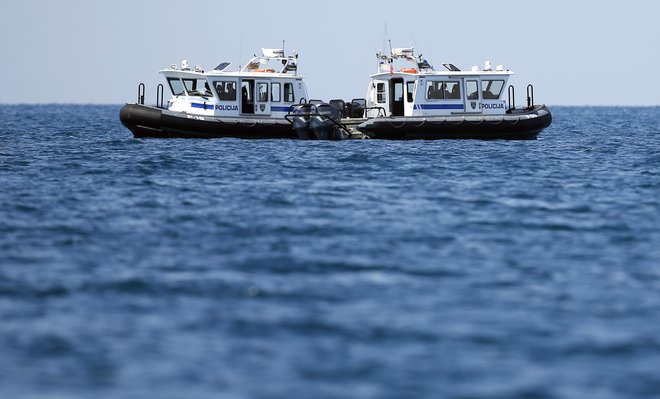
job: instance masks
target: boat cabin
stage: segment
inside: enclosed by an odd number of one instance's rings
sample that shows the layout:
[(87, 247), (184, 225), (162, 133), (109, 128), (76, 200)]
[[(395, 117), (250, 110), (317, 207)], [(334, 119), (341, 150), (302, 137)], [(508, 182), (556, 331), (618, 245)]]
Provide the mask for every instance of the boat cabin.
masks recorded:
[(483, 69), (474, 66), (468, 71), (461, 70), (452, 64), (443, 64), (445, 70), (437, 71), (420, 56), (415, 58), (413, 48), (394, 48), (389, 56), (378, 53), (378, 73), (372, 75), (366, 94), (368, 117), (385, 116), (399, 117), (412, 116), (443, 116), (461, 114), (465, 115), (478, 114), (505, 114), (507, 109), (504, 98), (508, 80), (513, 72), (503, 69), (502, 65), (493, 68), (491, 61), (487, 61)]
[(199, 66), (191, 67), (185, 59), (180, 68), (173, 64), (160, 72), (165, 77), (172, 96), (167, 105), (169, 110), (195, 115), (222, 117), (253, 117), (284, 118), (292, 105), (305, 101), (308, 97), (303, 77), (297, 74), (297, 54), (285, 57), (283, 49), (262, 49), (262, 55), (251, 59), (240, 71), (226, 71), (231, 63), (223, 62), (211, 71), (205, 71)]

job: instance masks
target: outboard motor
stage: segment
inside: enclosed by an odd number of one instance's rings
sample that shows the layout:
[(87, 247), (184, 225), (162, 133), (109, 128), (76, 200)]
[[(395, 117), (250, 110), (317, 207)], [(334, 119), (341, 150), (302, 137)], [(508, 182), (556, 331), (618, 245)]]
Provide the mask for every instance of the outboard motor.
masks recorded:
[(323, 103), (316, 106), (317, 113), (310, 118), (310, 126), (316, 140), (338, 140), (342, 138), (340, 129), (338, 128), (341, 117), (341, 112), (335, 107), (329, 104)]
[(334, 99), (329, 101), (329, 104), (341, 111), (341, 116), (342, 118), (346, 118), (349, 116), (346, 108), (346, 104), (344, 100), (338, 99)]
[(350, 117), (353, 118), (363, 118), (366, 107), (366, 100), (364, 99), (353, 99), (351, 102), (351, 112)]
[(295, 133), (298, 138), (304, 140), (339, 140), (351, 136), (341, 121), (343, 111), (337, 107), (326, 103), (320, 103), (305, 103), (293, 106), (289, 113), (284, 117), (291, 123)]
[[(287, 118), (292, 124), (294, 131), (300, 140), (301, 139), (306, 140), (313, 139), (310, 127), (310, 114), (316, 113), (316, 106), (306, 103), (293, 106)], [(291, 119), (288, 118), (290, 114)]]

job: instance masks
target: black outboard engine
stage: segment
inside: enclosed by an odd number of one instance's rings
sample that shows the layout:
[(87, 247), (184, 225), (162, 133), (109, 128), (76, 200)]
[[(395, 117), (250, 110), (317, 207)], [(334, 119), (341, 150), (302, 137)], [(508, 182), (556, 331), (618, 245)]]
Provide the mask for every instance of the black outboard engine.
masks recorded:
[(310, 116), (312, 113), (316, 113), (316, 107), (312, 104), (305, 103), (293, 106), (287, 118), (292, 124), (294, 131), (300, 140), (301, 139), (306, 140), (313, 139), (310, 127)]
[(353, 118), (363, 118), (366, 108), (366, 100), (364, 99), (353, 99), (351, 102), (351, 112), (350, 117)]
[(348, 113), (345, 101), (340, 99), (334, 99), (329, 101), (329, 104), (341, 111), (341, 118), (345, 118), (349, 117), (349, 113)]
[(316, 105), (317, 114), (310, 116), (310, 127), (316, 140), (338, 140), (342, 138), (340, 126), (339, 125), (341, 117), (341, 112), (335, 107), (326, 103)]
[(320, 102), (318, 103), (304, 103), (292, 107), (289, 113), (284, 117), (291, 123), (295, 133), (299, 139), (308, 140), (338, 140), (350, 137), (351, 133), (347, 129), (341, 122), (341, 120), (344, 110), (337, 106), (337, 104), (332, 105), (327, 103)]

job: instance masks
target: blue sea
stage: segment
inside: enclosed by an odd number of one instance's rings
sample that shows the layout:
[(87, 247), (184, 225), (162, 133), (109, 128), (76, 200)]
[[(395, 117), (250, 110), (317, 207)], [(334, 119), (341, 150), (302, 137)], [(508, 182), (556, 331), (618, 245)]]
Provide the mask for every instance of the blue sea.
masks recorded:
[(118, 121), (119, 106), (63, 105), (0, 105), (0, 398), (22, 399), (63, 398), (457, 398), (603, 398), (660, 398), (660, 108), (552, 107), (554, 123), (534, 141), (347, 141), (136, 139)]

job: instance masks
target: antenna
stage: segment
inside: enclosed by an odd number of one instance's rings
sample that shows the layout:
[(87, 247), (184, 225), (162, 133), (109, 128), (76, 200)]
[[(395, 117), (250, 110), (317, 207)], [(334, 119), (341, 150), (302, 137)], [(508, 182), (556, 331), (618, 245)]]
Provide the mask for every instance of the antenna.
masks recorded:
[(282, 40), (282, 50), (283, 54), (285, 54), (285, 50), (284, 52), (285, 46), (285, 40)]
[(392, 54), (392, 50), (391, 39), (388, 39), (390, 50), (390, 57)]
[(420, 47), (418, 47), (416, 42), (414, 33), (413, 32), (412, 28), (410, 28), (410, 33), (412, 37), (415, 48), (417, 48), (419, 52), (419, 48)]

